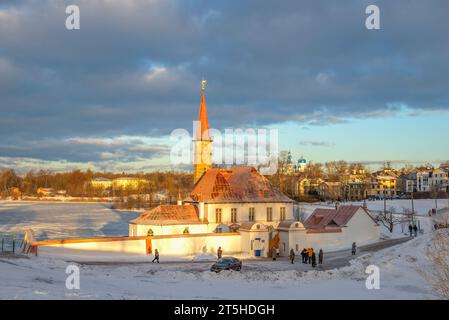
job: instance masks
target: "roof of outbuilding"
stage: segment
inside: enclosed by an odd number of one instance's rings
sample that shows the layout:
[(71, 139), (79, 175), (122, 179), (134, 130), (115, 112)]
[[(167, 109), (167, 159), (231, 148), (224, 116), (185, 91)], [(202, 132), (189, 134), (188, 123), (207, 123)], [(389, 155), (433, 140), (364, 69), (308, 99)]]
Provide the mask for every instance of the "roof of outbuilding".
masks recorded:
[(198, 208), (193, 205), (160, 205), (150, 210), (145, 212), (135, 219), (130, 221), (130, 223), (135, 224), (158, 225), (190, 224), (196, 224), (205, 223), (205, 221), (201, 221), (198, 217)]
[(303, 225), (308, 229), (318, 229), (335, 228), (342, 227), (346, 226), (349, 221), (360, 208), (377, 224), (377, 223), (372, 217), (366, 209), (360, 206), (348, 205), (350, 206), (340, 206), (337, 210), (333, 209), (327, 209), (319, 208), (315, 209), (313, 213), (307, 218)]
[[(281, 221), (278, 225), (277, 228), (287, 229), (294, 228), (304, 228), (303, 224), (301, 222), (293, 220), (283, 220), (285, 221)], [(298, 226), (295, 225), (298, 224)]]

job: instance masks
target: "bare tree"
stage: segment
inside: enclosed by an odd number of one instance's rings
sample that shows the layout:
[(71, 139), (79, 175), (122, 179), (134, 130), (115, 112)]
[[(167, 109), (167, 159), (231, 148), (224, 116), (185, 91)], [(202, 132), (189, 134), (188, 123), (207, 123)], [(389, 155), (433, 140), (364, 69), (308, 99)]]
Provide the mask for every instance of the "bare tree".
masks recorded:
[(403, 222), (403, 218), (396, 215), (396, 211), (395, 207), (388, 207), (390, 208), (383, 213), (377, 215), (376, 220), (383, 225), (392, 233), (394, 229), (394, 225), (397, 225), (402, 223)]

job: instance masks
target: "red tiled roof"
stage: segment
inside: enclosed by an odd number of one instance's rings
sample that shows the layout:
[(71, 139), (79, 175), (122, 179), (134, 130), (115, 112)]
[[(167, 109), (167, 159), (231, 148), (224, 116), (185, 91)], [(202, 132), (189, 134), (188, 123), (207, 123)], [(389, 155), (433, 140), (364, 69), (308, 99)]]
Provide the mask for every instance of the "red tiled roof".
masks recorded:
[(220, 169), (211, 169), (206, 172), (195, 185), (189, 197), (185, 201), (189, 202), (196, 201), (202, 197), (203, 201), (210, 203), (245, 202), (294, 202), (289, 198), (276, 188), (262, 175), (254, 167), (244, 166), (234, 167), (230, 170)]
[(139, 224), (161, 225), (163, 224), (167, 225), (174, 224), (193, 224), (204, 223), (198, 219), (198, 208), (193, 205), (159, 205), (159, 206), (150, 210), (145, 212), (135, 219), (130, 221), (130, 223)]
[(342, 227), (346, 226), (349, 221), (358, 210), (361, 209), (375, 222), (367, 210), (360, 206), (348, 205), (350, 206), (340, 206), (337, 210), (333, 209), (326, 209), (318, 208), (314, 210), (314, 211), (304, 223), (304, 226), (308, 229), (326, 229)]

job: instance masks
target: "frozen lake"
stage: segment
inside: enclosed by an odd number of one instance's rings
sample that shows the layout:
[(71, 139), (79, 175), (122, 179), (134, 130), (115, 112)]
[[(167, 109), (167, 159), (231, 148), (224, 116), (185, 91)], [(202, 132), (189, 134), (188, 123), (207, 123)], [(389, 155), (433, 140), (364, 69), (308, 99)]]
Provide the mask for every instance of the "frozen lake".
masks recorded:
[(0, 233), (15, 233), (20, 234), (29, 229), (33, 230), (37, 239), (77, 238), (82, 237), (117, 236), (128, 236), (128, 221), (138, 216), (139, 212), (120, 211), (111, 209), (110, 204), (94, 203), (61, 203), (39, 202), (22, 202), (0, 201)]

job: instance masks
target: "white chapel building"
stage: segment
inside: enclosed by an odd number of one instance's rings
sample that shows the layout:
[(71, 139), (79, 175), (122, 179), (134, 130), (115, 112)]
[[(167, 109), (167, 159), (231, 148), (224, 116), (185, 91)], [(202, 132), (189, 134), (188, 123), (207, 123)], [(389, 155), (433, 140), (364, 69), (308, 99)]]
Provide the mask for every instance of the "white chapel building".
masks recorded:
[(178, 205), (161, 205), (144, 213), (134, 220), (129, 221), (129, 237), (146, 237), (146, 252), (150, 253), (157, 248), (163, 255), (189, 255), (203, 253), (215, 253), (220, 246), (226, 254), (241, 253), (253, 256), (268, 256), (273, 248), (279, 248), (281, 255), (287, 255), (291, 248), (298, 252), (307, 247), (328, 250), (349, 248), (353, 242), (363, 244), (378, 241), (380, 237), (380, 228), (367, 210), (359, 206), (342, 206), (337, 209), (318, 209), (303, 223), (294, 220), (293, 209), (295, 201), (289, 198), (273, 186), (266, 177), (250, 166), (236, 166), (229, 169), (212, 168), (212, 142), (209, 131), (204, 85), (203, 81), (199, 118), (199, 125), (194, 144), (195, 151), (194, 172), (194, 186), (188, 197), (178, 201)]

